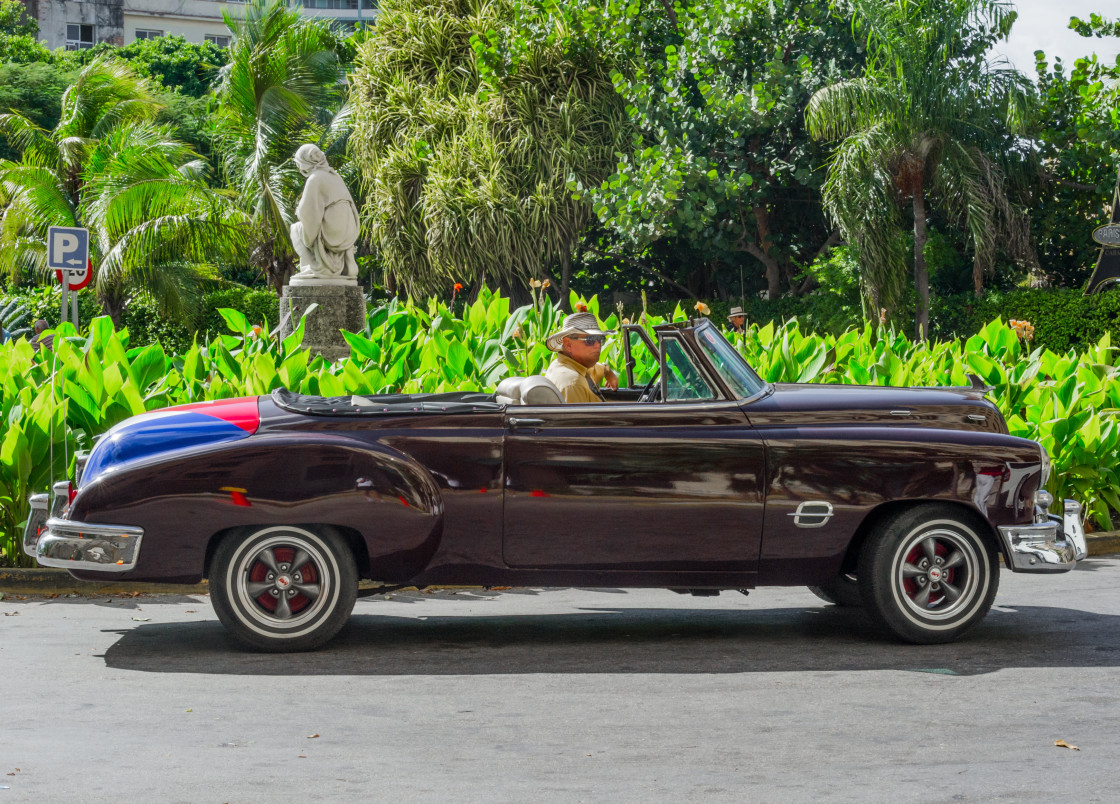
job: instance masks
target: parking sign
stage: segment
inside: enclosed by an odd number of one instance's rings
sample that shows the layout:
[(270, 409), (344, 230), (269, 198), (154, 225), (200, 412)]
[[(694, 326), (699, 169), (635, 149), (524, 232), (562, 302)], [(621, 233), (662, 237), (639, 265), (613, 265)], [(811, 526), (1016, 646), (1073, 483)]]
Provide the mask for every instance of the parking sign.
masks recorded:
[(52, 269), (70, 271), (74, 280), (84, 279), (89, 267), (89, 235), (87, 229), (75, 227), (52, 227), (48, 231), (48, 267)]

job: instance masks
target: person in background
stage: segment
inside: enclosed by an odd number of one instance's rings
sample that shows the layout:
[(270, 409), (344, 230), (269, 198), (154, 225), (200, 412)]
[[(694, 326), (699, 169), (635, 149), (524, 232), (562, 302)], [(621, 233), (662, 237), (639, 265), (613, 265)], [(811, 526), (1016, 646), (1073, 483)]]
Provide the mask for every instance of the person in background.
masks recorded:
[(38, 351), (43, 347), (49, 349), (53, 349), (53, 335), (43, 335), (49, 326), (46, 320), (42, 319), (38, 319), (33, 326), (33, 335), (30, 342), (34, 351)]
[(735, 306), (729, 311), (728, 320), (734, 330), (740, 333), (744, 331), (746, 318), (744, 311), (741, 307)]

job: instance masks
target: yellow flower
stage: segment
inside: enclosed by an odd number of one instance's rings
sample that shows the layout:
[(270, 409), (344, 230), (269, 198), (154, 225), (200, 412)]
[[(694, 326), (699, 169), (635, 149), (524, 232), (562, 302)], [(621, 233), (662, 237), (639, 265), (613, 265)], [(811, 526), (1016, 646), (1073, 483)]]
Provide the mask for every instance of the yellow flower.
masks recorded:
[(695, 306), (694, 309), (698, 311), (702, 316), (706, 316), (710, 314), (710, 309), (705, 303), (698, 301)]
[(542, 289), (546, 289), (549, 288), (551, 284), (549, 279), (545, 279), (541, 284)]
[(629, 325), (631, 323), (629, 318), (624, 318), (622, 319), (622, 323), (625, 327), (625, 325)]
[(542, 286), (542, 282), (540, 280), (536, 279), (530, 279), (530, 285), (535, 288), (537, 287), (541, 287)]

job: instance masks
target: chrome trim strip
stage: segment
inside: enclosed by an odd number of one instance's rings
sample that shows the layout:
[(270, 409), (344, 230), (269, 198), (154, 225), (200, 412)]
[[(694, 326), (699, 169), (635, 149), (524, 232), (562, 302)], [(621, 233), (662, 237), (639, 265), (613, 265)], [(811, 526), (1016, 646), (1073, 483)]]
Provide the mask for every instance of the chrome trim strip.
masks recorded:
[(54, 518), (64, 518), (69, 508), (69, 495), (70, 483), (66, 479), (52, 484), (52, 497), (50, 509), (50, 516)]
[(34, 559), (36, 555), (36, 545), (45, 523), (49, 516), (48, 511), (50, 500), (50, 495), (43, 493), (37, 493), (29, 497), (30, 509), (29, 516), (25, 526), (22, 543), (23, 551), (27, 556)]
[(52, 518), (47, 520), (45, 528), (37, 540), (34, 556), (40, 565), (73, 570), (92, 570), (104, 572), (126, 572), (135, 568), (144, 531), (140, 527), (95, 523), (84, 523)]
[(1070, 570), (1076, 565), (1075, 548), (1071, 542), (1063, 540), (1058, 521), (997, 527), (1011, 561), (1011, 569), (1016, 572), (1044, 573), (1049, 572), (1061, 572)]
[[(795, 511), (787, 515), (793, 517), (795, 526), (802, 528), (820, 528), (827, 524), (834, 513), (832, 504), (825, 501), (806, 501), (799, 504)], [(803, 519), (812, 520), (806, 523)]]
[(1073, 544), (1075, 553), (1073, 557), (1077, 560), (1081, 560), (1087, 557), (1087, 544), (1082, 522), (1082, 506), (1077, 501), (1066, 498), (1063, 502), (1063, 515), (1062, 520), (1063, 532), (1067, 540)]

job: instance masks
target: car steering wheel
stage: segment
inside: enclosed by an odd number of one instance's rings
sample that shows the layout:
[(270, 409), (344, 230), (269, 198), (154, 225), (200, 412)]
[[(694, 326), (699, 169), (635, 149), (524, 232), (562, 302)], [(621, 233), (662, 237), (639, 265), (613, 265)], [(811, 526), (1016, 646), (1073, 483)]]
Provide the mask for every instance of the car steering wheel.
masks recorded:
[(660, 386), (656, 384), (659, 378), (659, 372), (655, 372), (653, 376), (643, 389), (641, 394), (638, 399), (638, 403), (646, 403), (656, 401), (657, 392), (660, 390)]

